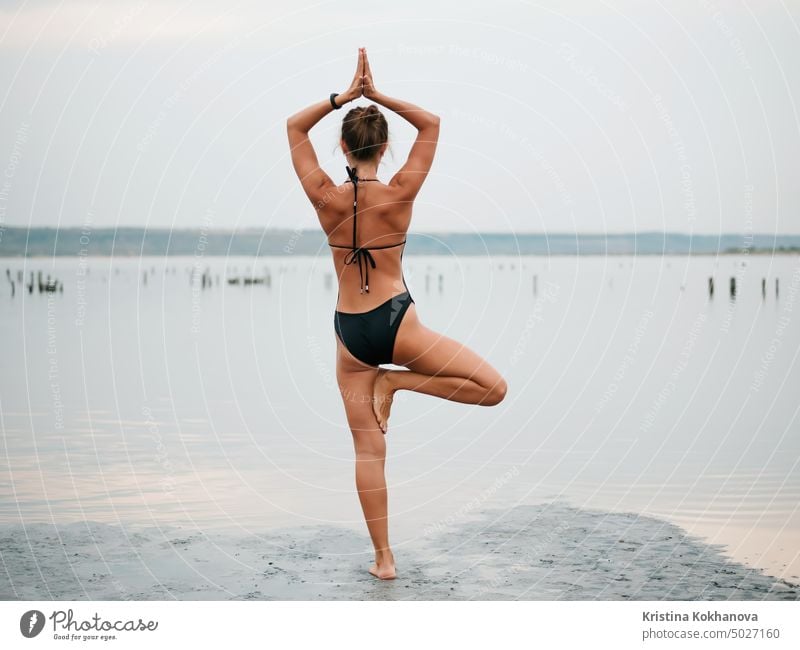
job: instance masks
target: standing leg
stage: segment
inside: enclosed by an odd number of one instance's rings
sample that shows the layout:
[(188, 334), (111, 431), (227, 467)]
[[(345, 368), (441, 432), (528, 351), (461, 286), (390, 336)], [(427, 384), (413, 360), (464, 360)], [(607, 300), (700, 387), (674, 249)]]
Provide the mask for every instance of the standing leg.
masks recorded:
[(368, 571), (380, 579), (391, 579), (395, 577), (395, 565), (388, 538), (388, 503), (384, 469), (385, 465), (386, 447), (385, 439), (376, 421), (372, 406), (373, 390), (376, 368), (363, 364), (348, 352), (337, 336), (337, 378), (355, 448), (355, 478), (360, 501), (375, 551), (375, 563)]

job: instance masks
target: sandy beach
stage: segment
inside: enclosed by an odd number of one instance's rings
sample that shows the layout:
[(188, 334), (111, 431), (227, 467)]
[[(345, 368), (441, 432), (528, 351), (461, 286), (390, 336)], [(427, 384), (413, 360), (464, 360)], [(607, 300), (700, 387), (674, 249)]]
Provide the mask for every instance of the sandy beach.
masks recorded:
[(138, 528), (87, 522), (79, 522), (57, 527), (45, 524), (3, 526), (0, 530), (1, 559), (0, 598), (32, 600), (219, 600), (223, 599), (296, 600), (797, 600), (800, 596), (800, 586), (727, 559), (716, 546), (705, 544), (672, 524), (651, 517), (580, 509), (559, 502), (485, 511), (468, 522), (434, 532), (429, 538), (395, 548), (399, 579), (381, 583), (366, 572), (372, 554), (367, 534), (333, 526), (306, 526), (255, 533), (225, 533), (164, 527)]

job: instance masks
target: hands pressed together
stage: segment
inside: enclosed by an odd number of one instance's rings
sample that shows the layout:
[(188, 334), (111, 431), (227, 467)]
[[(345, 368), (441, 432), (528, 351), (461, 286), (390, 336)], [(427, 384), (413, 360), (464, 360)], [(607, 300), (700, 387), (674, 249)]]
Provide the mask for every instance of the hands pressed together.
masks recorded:
[(357, 67), (352, 81), (347, 91), (342, 94), (347, 102), (352, 101), (362, 96), (374, 100), (378, 93), (375, 87), (365, 47), (359, 47)]

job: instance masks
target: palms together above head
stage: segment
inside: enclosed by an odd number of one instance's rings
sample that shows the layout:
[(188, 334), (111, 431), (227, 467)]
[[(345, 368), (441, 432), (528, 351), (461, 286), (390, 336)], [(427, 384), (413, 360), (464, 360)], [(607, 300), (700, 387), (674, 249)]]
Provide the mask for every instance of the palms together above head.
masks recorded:
[(363, 87), (362, 91), (363, 95), (369, 99), (373, 99), (377, 95), (377, 91), (375, 88), (373, 77), (365, 48), (361, 48), (363, 55), (363, 66), (364, 64), (362, 82)]
[(375, 96), (376, 92), (365, 48), (361, 47), (358, 52), (358, 58), (356, 70), (350, 85), (345, 94), (348, 101), (352, 101), (362, 96), (372, 99)]
[(352, 101), (362, 96), (363, 84), (364, 56), (365, 58), (364, 50), (363, 48), (359, 48), (357, 67), (350, 85), (345, 94), (348, 101)]

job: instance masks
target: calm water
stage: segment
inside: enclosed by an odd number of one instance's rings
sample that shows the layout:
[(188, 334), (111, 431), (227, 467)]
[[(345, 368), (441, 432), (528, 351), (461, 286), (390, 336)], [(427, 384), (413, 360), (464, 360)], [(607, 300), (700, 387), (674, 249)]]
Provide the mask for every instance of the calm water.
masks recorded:
[[(424, 323), (470, 345), (502, 371), (510, 383), (507, 401), (494, 408), (471, 407), (407, 393), (398, 394), (389, 433), (388, 473), (393, 544), (398, 545), (473, 516), (484, 507), (558, 500), (588, 508), (649, 514), (680, 524), (743, 562), (786, 578), (800, 575), (800, 420), (800, 322), (800, 260), (797, 256), (641, 257), (422, 258), (406, 256), (406, 277)], [(7, 277), (0, 278), (0, 333), (4, 343), (0, 393), (3, 462), (0, 466), (0, 522), (99, 520), (263, 530), (265, 526), (330, 522), (365, 530), (353, 483), (352, 445), (335, 381), (332, 315), (336, 297), (329, 257), (275, 259), (114, 258), (0, 260), (0, 273), (43, 270), (64, 282), (64, 293), (30, 295), (18, 285), (13, 299)], [(245, 287), (225, 284), (225, 277), (269, 273), (272, 283)], [(213, 287), (203, 290), (189, 279), (192, 267), (210, 271)], [(729, 277), (738, 277), (736, 299), (728, 299)], [(715, 276), (716, 294), (709, 300), (707, 279)], [(761, 294), (761, 277), (767, 277), (767, 296)]]

